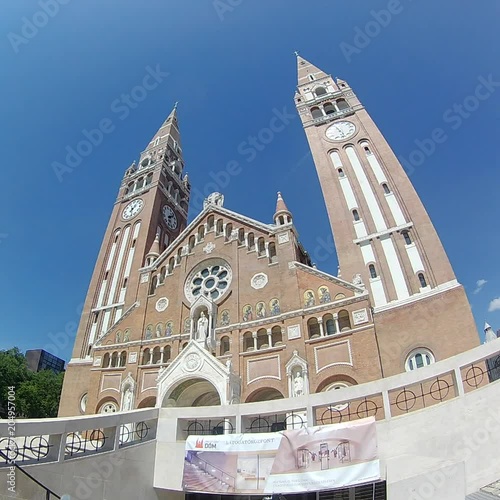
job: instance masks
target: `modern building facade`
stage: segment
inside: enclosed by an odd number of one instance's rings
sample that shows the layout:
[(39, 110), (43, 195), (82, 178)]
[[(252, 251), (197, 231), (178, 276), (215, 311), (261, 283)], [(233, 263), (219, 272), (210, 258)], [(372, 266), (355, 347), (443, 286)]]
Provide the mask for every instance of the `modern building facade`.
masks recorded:
[(292, 215), (279, 192), (275, 211), (264, 223), (225, 208), (223, 195), (215, 192), (206, 199), (203, 209), (188, 226), (190, 186), (184, 167), (177, 111), (175, 107), (135, 162), (126, 170), (93, 273), (61, 397), (60, 416), (105, 413), (149, 407), (191, 407), (274, 401), (349, 387), (414, 370), (471, 349), (480, 343), (465, 292), (457, 281), (433, 224), (398, 160), (346, 80), (335, 79), (299, 56), (296, 104), (315, 163), (341, 266), (336, 277), (317, 269), (300, 242)]
[(42, 349), (37, 349), (35, 350), (30, 350), (26, 351), (26, 359), (27, 365), (29, 370), (36, 372), (46, 370), (51, 370), (56, 373), (60, 373), (64, 370), (65, 362), (61, 359)]

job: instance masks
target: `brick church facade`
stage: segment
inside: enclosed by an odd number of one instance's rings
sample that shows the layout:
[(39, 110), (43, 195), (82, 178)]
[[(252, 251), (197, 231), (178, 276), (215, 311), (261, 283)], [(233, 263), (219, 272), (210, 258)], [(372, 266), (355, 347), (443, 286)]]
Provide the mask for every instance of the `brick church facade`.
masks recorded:
[(190, 185), (184, 167), (177, 113), (175, 107), (135, 163), (126, 170), (90, 283), (72, 357), (66, 373), (60, 407), (60, 416), (114, 412), (154, 406), (203, 406), (273, 400), (338, 389), (419, 368), (479, 345), (479, 340), (465, 292), (457, 280), (437, 234), (419, 198), (394, 153), (347, 82), (331, 77), (298, 55), (298, 84), (295, 101), (313, 156), (332, 229), (340, 265), (337, 277), (316, 268), (298, 239), (292, 216), (279, 192), (275, 212), (265, 223), (225, 208), (223, 195), (215, 192), (206, 199), (203, 210), (187, 225)]

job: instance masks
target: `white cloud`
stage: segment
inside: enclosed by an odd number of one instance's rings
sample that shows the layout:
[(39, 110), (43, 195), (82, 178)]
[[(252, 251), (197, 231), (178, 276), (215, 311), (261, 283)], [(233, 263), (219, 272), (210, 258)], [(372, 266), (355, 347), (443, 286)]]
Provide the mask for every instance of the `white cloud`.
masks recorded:
[(489, 305), (488, 312), (492, 312), (498, 310), (500, 310), (500, 297), (497, 297), (491, 301)]
[(487, 282), (487, 280), (481, 279), (476, 282), (476, 288), (473, 292), (474, 294), (478, 294), (480, 292)]

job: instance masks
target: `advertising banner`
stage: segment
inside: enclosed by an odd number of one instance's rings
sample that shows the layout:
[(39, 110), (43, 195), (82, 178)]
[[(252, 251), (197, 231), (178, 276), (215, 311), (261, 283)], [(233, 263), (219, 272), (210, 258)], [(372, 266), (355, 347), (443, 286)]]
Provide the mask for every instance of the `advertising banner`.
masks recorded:
[(375, 419), (372, 417), (353, 422), (269, 433), (249, 434), (232, 434), (216, 436), (189, 436), (186, 442), (183, 481), (184, 491), (211, 493), (237, 493), (254, 494), (291, 493), (340, 488), (380, 480), (380, 469), (378, 457)]

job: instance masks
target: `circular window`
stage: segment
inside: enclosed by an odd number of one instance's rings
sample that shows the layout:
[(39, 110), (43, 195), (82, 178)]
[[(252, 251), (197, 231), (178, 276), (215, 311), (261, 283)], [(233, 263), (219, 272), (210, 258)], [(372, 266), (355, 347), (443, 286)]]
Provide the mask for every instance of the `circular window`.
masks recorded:
[(204, 262), (197, 266), (189, 275), (185, 285), (185, 294), (189, 301), (193, 302), (201, 295), (216, 301), (228, 290), (231, 282), (232, 276), (231, 268), (227, 262), (221, 259), (213, 259)]
[(411, 352), (408, 356), (405, 363), (405, 367), (406, 371), (412, 371), (434, 363), (435, 359), (432, 353), (427, 349), (423, 348), (419, 348)]
[(118, 409), (116, 404), (112, 402), (107, 402), (109, 403), (106, 403), (101, 407), (100, 412), (102, 414), (106, 414), (113, 413), (117, 412)]
[(82, 414), (85, 414), (86, 410), (87, 403), (88, 399), (88, 394), (86, 393), (81, 397), (80, 402), (80, 410)]

